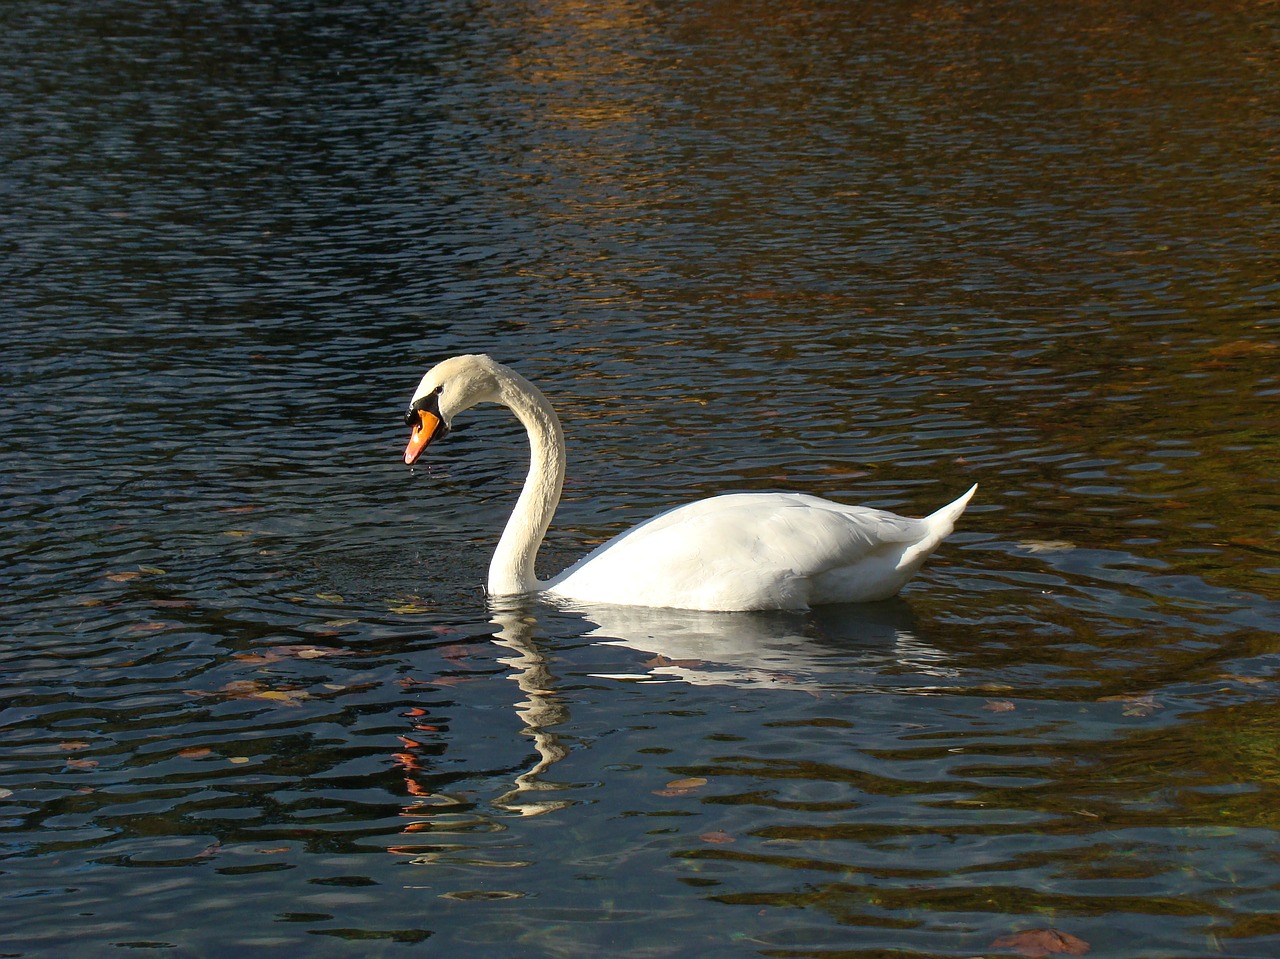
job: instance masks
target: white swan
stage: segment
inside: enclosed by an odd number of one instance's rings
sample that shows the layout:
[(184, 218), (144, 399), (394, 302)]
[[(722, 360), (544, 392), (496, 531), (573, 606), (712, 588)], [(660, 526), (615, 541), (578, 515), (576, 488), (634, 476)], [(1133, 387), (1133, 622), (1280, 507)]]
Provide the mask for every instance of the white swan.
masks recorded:
[(531, 448), (531, 464), (525, 483), (492, 558), (486, 587), (492, 596), (540, 593), (557, 600), (711, 611), (804, 609), (814, 605), (874, 601), (895, 595), (952, 529), (977, 487), (922, 520), (796, 493), (740, 493), (715, 496), (672, 509), (609, 540), (550, 581), (535, 578), (534, 559), (560, 499), (565, 469), (565, 439), (557, 416), (544, 394), (516, 372), (484, 355), (462, 355), (443, 361), (426, 373), (413, 396), (405, 422), (414, 429), (403, 456), (406, 464), (413, 465), (430, 442), (446, 434), (455, 415), (483, 401), (507, 406), (526, 428)]

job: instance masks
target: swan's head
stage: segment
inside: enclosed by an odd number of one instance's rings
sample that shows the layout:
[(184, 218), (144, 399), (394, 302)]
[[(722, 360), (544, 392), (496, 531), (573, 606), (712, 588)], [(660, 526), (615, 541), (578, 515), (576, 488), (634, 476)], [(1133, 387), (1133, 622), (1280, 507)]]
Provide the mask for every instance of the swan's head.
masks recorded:
[(486, 355), (461, 355), (442, 361), (425, 374), (413, 396), (404, 421), (413, 430), (404, 454), (404, 463), (412, 466), (432, 441), (448, 434), (453, 417), (458, 413), (482, 402), (499, 402), (502, 367)]

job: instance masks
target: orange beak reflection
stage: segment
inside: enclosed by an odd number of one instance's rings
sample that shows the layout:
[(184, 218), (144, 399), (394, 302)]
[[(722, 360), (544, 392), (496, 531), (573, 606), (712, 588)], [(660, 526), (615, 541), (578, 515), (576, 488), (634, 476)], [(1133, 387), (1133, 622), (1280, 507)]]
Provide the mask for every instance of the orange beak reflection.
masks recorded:
[(417, 410), (419, 421), (414, 428), (404, 453), (404, 461), (406, 465), (413, 465), (437, 433), (441, 424), (441, 419), (427, 410)]

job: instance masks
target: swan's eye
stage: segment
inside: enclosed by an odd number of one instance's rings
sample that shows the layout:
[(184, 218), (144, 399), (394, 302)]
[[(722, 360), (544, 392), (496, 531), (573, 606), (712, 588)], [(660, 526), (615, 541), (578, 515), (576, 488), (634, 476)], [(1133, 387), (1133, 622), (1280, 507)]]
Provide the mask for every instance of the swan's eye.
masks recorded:
[(415, 429), (419, 424), (418, 412), (423, 409), (431, 413), (439, 419), (439, 409), (438, 398), (444, 387), (439, 385), (429, 394), (412, 403), (405, 414), (405, 425)]

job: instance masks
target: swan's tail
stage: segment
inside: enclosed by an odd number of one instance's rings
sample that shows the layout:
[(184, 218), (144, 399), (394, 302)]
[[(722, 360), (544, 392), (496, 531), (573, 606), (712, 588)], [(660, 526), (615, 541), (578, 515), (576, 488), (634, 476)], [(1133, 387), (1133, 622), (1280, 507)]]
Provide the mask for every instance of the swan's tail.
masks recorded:
[(947, 536), (953, 531), (955, 522), (964, 511), (968, 503), (978, 487), (976, 483), (970, 489), (954, 501), (926, 517), (923, 521), (937, 538), (935, 542)]
[(920, 521), (928, 532), (902, 553), (897, 568), (900, 572), (904, 571), (909, 578), (924, 562), (927, 556), (953, 531), (955, 522), (963, 512), (977, 488), (976, 484), (954, 501), (931, 514)]

